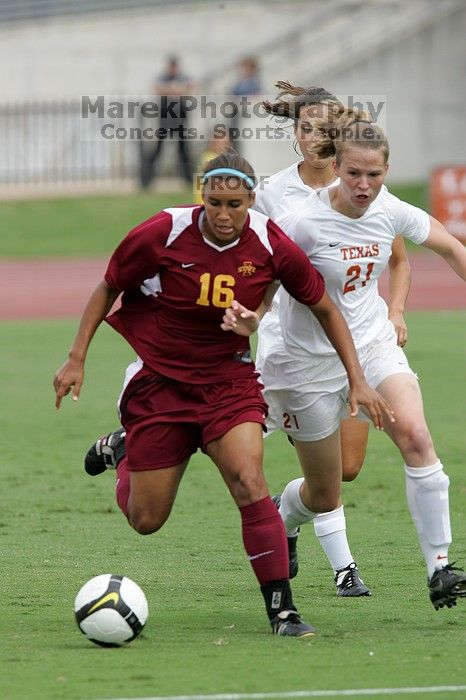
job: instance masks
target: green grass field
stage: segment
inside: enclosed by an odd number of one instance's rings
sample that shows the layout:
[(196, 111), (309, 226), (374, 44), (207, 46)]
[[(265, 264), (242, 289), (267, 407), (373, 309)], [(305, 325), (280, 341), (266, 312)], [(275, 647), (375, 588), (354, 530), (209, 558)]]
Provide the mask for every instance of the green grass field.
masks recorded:
[(190, 203), (193, 194), (188, 190), (186, 193), (170, 194), (147, 194), (125, 195), (117, 197), (105, 196), (87, 197), (72, 199), (40, 200), (3, 202), (0, 206), (3, 228), (8, 234), (0, 238), (0, 256), (20, 258), (40, 258), (56, 256), (108, 256), (130, 229), (151, 216), (164, 207)]
[[(82, 457), (94, 438), (117, 425), (115, 403), (125, 365), (133, 359), (131, 350), (107, 327), (101, 328), (90, 351), (85, 386), (78, 405), (67, 400), (59, 413), (53, 408), (52, 374), (64, 359), (77, 321), (42, 320), (33, 322), (0, 322), (2, 401), (0, 405), (3, 477), (0, 522), (2, 548), (0, 676), (0, 700), (93, 700), (189, 695), (274, 693), (277, 698), (299, 693), (364, 688), (410, 688), (466, 685), (464, 666), (466, 604), (436, 613), (427, 599), (426, 574), (404, 498), (404, 482), (400, 460), (386, 437), (373, 431), (365, 468), (355, 483), (345, 485), (346, 514), (352, 548), (374, 597), (360, 600), (337, 600), (327, 563), (309, 527), (300, 538), (300, 573), (294, 584), (295, 599), (306, 618), (320, 629), (312, 641), (273, 638), (269, 631), (257, 586), (243, 553), (238, 515), (215, 468), (201, 454), (193, 457), (171, 519), (159, 534), (144, 538), (131, 531), (114, 502), (112, 474), (90, 479), (82, 469)], [(191, 200), (187, 194), (1, 203), (4, 236), (0, 238), (1, 257), (107, 256), (129, 229), (161, 208)], [(409, 359), (420, 374), (429, 419), (438, 449), (452, 481), (451, 506), (455, 543), (451, 553), (464, 561), (466, 538), (463, 513), (466, 492), (464, 418), (466, 313), (410, 313)], [(147, 595), (151, 614), (143, 636), (125, 648), (105, 650), (92, 645), (79, 632), (72, 613), (75, 594), (88, 578), (103, 572), (124, 573), (140, 583)], [(280, 434), (266, 442), (266, 471), (272, 493), (300, 472), (292, 449)], [(426, 206), (425, 186), (390, 190), (419, 206)], [(466, 692), (416, 693), (416, 698), (466, 697)]]
[[(192, 198), (191, 190), (175, 194), (140, 194), (115, 197), (102, 196), (68, 199), (4, 202), (0, 204), (2, 228), (5, 233), (0, 239), (0, 257), (23, 257), (34, 258), (54, 256), (108, 256), (127, 232), (132, 228), (164, 207), (190, 203)], [(393, 193), (420, 207), (427, 209), (427, 187), (423, 184), (405, 186), (389, 186)]]
[[(295, 599), (301, 611), (321, 632), (311, 641), (277, 638), (270, 635), (257, 587), (241, 546), (239, 517), (214, 466), (199, 453), (191, 460), (171, 519), (159, 534), (144, 538), (132, 531), (114, 503), (112, 473), (92, 479), (83, 472), (82, 457), (93, 439), (116, 425), (115, 401), (131, 351), (108, 327), (100, 328), (90, 352), (85, 386), (79, 403), (65, 402), (60, 412), (53, 409), (52, 372), (63, 362), (77, 322), (44, 320), (31, 323), (1, 322), (0, 327), (2, 401), (0, 407), (2, 466), (0, 529), (2, 559), (1, 592), (0, 697), (4, 700), (88, 700), (161, 696), (250, 693), (280, 693), (341, 689), (465, 686), (466, 600), (453, 609), (435, 612), (428, 601), (424, 565), (406, 506), (401, 460), (386, 437), (372, 430), (367, 462), (357, 482), (345, 485), (344, 498), (351, 545), (365, 579), (373, 591), (372, 599), (337, 599), (330, 572), (310, 526), (303, 530), (300, 540), (300, 573), (294, 584)], [(452, 554), (465, 564), (466, 540), (464, 509), (466, 492), (464, 411), (466, 312), (412, 313), (408, 316), (411, 337), (407, 352), (421, 379), (430, 423), (438, 451), (451, 478), (451, 510), (454, 539)], [(122, 649), (102, 649), (88, 642), (75, 625), (72, 612), (75, 593), (88, 578), (103, 572), (124, 573), (138, 582), (147, 594), (151, 615), (142, 637)], [(266, 471), (272, 493), (299, 473), (292, 449), (281, 435), (274, 435), (266, 442)], [(442, 700), (466, 696), (464, 691), (415, 694), (415, 698)]]

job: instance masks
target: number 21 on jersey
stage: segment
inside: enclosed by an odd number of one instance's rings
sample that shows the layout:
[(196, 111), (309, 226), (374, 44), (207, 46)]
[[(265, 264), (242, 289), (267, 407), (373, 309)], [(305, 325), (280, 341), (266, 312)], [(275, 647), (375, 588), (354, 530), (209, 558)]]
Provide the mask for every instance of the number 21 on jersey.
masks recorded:
[(364, 272), (360, 265), (353, 265), (347, 269), (346, 276), (349, 277), (345, 283), (343, 290), (343, 294), (350, 292), (355, 290), (357, 285), (364, 287), (369, 280), (375, 263), (371, 262), (367, 264), (367, 267), (365, 272), (365, 276), (361, 279), (361, 272), (364, 276)]
[(226, 308), (230, 307), (234, 299), (234, 293), (233, 288), (235, 284), (235, 279), (232, 275), (222, 274), (214, 275), (212, 280), (212, 274), (207, 272), (200, 276), (199, 280), (200, 284), (200, 292), (196, 302), (200, 306), (208, 306), (212, 305), (221, 308)]

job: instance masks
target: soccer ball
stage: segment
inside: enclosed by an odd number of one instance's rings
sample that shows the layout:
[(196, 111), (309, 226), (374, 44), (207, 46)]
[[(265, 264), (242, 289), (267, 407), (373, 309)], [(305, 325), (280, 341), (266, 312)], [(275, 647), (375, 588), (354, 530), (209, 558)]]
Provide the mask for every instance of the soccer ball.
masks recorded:
[(136, 583), (127, 577), (111, 574), (103, 574), (94, 577), (85, 583), (76, 596), (74, 606), (75, 618), (81, 631), (91, 641), (98, 645), (106, 647), (117, 647), (131, 641), (140, 634), (146, 623), (148, 616), (148, 605), (144, 592)]

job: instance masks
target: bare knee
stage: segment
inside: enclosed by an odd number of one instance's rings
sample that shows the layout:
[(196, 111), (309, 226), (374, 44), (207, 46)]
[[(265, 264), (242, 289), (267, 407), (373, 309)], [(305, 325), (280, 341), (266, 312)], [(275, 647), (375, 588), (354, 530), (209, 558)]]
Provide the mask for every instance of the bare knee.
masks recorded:
[(423, 425), (409, 425), (400, 433), (398, 441), (398, 445), (403, 455), (408, 463), (416, 463), (417, 460), (423, 461), (429, 458), (434, 449), (433, 443), (427, 426)]
[(152, 534), (160, 530), (166, 521), (169, 514), (156, 514), (139, 512), (137, 513), (130, 513), (129, 520), (130, 524), (139, 534), (144, 535)]
[(267, 486), (261, 470), (254, 471), (244, 470), (233, 475), (229, 486), (233, 497), (238, 506), (243, 507), (241, 506), (253, 503), (267, 496), (268, 492)]
[(350, 482), (356, 479), (361, 470), (363, 465), (363, 461), (358, 460), (345, 462), (343, 459), (342, 470), (342, 480), (345, 482)]

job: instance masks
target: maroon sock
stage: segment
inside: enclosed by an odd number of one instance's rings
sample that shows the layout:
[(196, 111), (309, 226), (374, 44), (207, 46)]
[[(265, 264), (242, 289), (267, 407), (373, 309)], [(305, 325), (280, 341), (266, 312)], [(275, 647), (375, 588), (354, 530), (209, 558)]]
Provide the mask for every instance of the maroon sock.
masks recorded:
[(117, 478), (115, 490), (116, 490), (116, 498), (118, 505), (126, 517), (128, 517), (128, 503), (130, 492), (130, 474), (127, 466), (128, 462), (125, 456), (119, 463), (116, 470), (117, 474)]
[(262, 585), (272, 581), (288, 579), (288, 548), (286, 534), (282, 520), (275, 505), (269, 496), (254, 503), (240, 508), (242, 523), (242, 532), (244, 545), (250, 562), (258, 581)]

